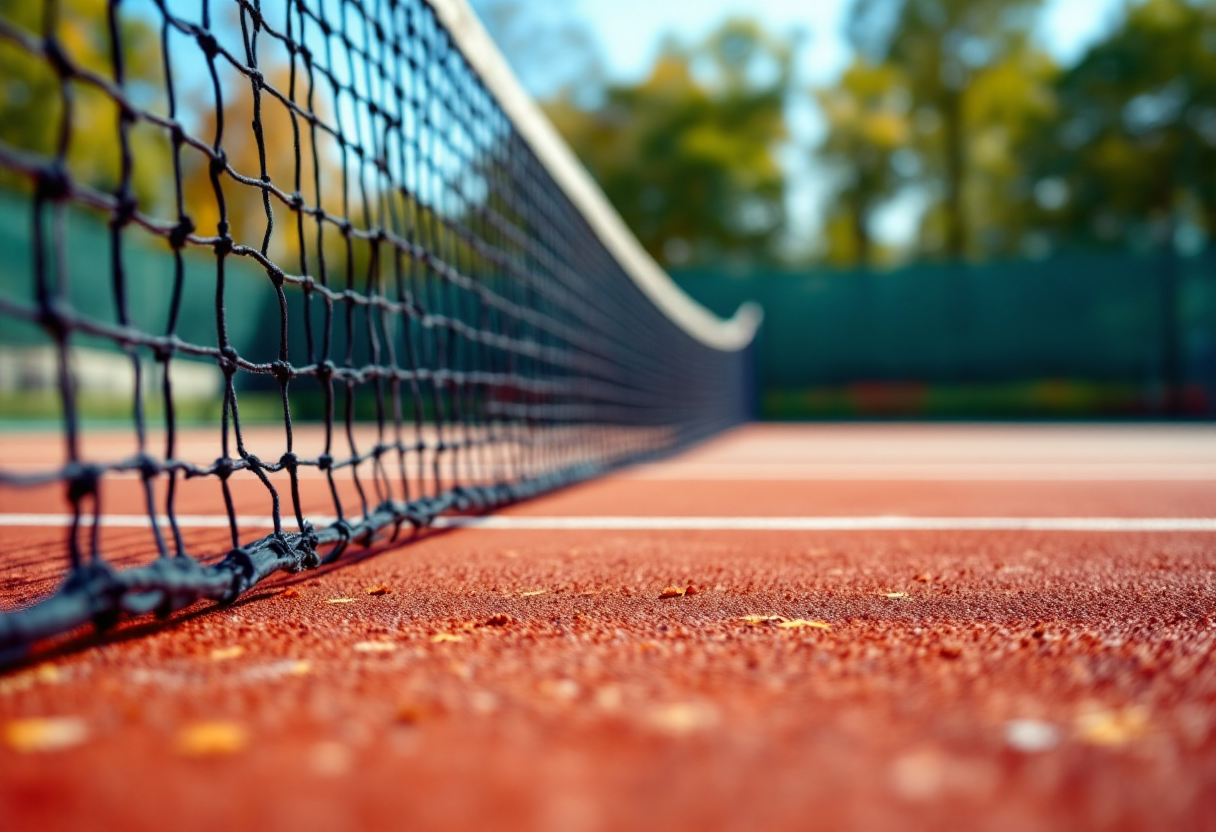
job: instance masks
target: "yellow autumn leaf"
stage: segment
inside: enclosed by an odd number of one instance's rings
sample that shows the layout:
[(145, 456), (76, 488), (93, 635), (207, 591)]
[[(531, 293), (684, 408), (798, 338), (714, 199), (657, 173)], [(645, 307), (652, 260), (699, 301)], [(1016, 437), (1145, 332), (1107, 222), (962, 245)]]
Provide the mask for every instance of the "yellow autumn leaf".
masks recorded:
[(520, 597), (530, 597), (542, 595), (547, 593), (549, 591), (546, 589), (536, 589), (538, 590), (525, 591), (520, 593)]
[(217, 648), (212, 650), (209, 657), (214, 661), (223, 661), (232, 659), (241, 656), (245, 650), (243, 646), (238, 645), (235, 645), (224, 648)]
[(352, 603), (356, 600), (354, 598), (346, 597), (337, 598), (329, 599), (325, 603), (334, 604), (347, 604)]
[(32, 669), (32, 674), (37, 681), (44, 684), (56, 684), (62, 681), (62, 674), (57, 666), (50, 664), (40, 664)]
[(384, 641), (363, 641), (355, 644), (352, 648), (357, 652), (375, 653), (390, 652), (396, 650), (396, 645), (390, 642)]
[(244, 749), (248, 743), (248, 737), (245, 728), (238, 723), (225, 721), (210, 721), (196, 723), (187, 726), (178, 732), (175, 745), (178, 752), (188, 756), (218, 756), (236, 753)]
[(764, 623), (784, 620), (781, 616), (773, 615), (747, 615), (738, 618), (737, 620), (753, 625)]
[(12, 720), (5, 725), (4, 736), (6, 744), (14, 751), (24, 753), (56, 751), (82, 744), (88, 738), (88, 728), (84, 720), (74, 717), (46, 717)]
[(1078, 735), (1084, 741), (1094, 745), (1109, 747), (1118, 747), (1140, 737), (1146, 732), (1148, 725), (1148, 714), (1143, 708), (1133, 706), (1121, 710), (1093, 711), (1079, 715), (1076, 724)]
[(716, 725), (719, 719), (717, 712), (707, 704), (691, 703), (674, 703), (656, 708), (647, 715), (647, 721), (651, 727), (670, 736), (677, 737), (684, 736), (711, 728)]
[(831, 625), (825, 622), (812, 620), (808, 620), (799, 618), (791, 620), (779, 622), (777, 626), (784, 629), (811, 628), (826, 630), (831, 630)]
[(890, 592), (886, 593), (883, 593), (884, 597), (891, 599), (900, 599), (908, 597), (908, 593), (904, 592)]

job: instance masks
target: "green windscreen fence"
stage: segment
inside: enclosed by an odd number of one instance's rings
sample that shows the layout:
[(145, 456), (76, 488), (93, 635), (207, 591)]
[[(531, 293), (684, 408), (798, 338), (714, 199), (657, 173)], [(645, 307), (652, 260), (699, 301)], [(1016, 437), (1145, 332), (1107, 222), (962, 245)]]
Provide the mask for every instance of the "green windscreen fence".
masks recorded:
[[(51, 272), (67, 282), (70, 304), (101, 324), (114, 325), (119, 321), (109, 272), (112, 254), (108, 227), (101, 216), (82, 208), (64, 209), (62, 228), (57, 230), (47, 210), (46, 234), (63, 234), (66, 263), (47, 263)], [(128, 297), (132, 328), (163, 333), (168, 320), (174, 283), (174, 262), (168, 244), (150, 237), (138, 242), (128, 234), (121, 255), (133, 278)], [(0, 293), (18, 303), (31, 304), (35, 293), (30, 196), (0, 189)], [(180, 339), (196, 343), (216, 343), (215, 287), (215, 258), (201, 255), (184, 260), (183, 310), (177, 329)], [(234, 304), (246, 311), (229, 323), (233, 340), (245, 344), (256, 337), (266, 292), (262, 274), (239, 263), (227, 266), (234, 274), (228, 286)], [(6, 320), (0, 334), (0, 345), (10, 348), (49, 345), (53, 343), (38, 325), (13, 318)], [(76, 336), (76, 346), (110, 349), (110, 340), (81, 333)], [(47, 246), (48, 256), (53, 257), (54, 246)]]
[(678, 284), (699, 301), (720, 314), (751, 298), (761, 303), (766, 315), (759, 347), (760, 412), (770, 418), (901, 416), (982, 417), (1136, 415), (1210, 415), (1216, 403), (1216, 257), (1211, 252), (1190, 257), (1116, 254), (1073, 254), (1037, 262), (914, 265), (886, 272), (830, 271), (726, 273), (703, 271), (675, 273)]
[[(1044, 261), (973, 265), (921, 264), (885, 272), (831, 271), (676, 272), (673, 276), (688, 293), (719, 315), (731, 315), (745, 300), (759, 301), (767, 314), (758, 348), (759, 413), (768, 418), (829, 418), (865, 416), (1015, 417), (1027, 416), (1211, 415), (1216, 407), (1216, 255), (1210, 252), (1190, 257), (1116, 254), (1073, 254)], [(102, 218), (76, 208), (65, 215), (67, 261), (63, 267), (73, 305), (101, 321), (116, 320), (109, 277), (109, 234)], [(263, 275), (230, 257), (227, 289), (229, 338), (242, 354), (269, 362), (278, 350), (278, 301)], [(174, 265), (167, 244), (129, 242), (122, 256), (130, 266), (132, 323), (146, 332), (164, 329), (170, 307)], [(27, 302), (33, 291), (28, 197), (0, 190), (0, 293)], [(187, 257), (180, 338), (196, 343), (215, 342), (214, 257)], [(10, 320), (0, 333), (0, 349), (8, 353), (51, 344), (38, 326)], [(22, 381), (0, 378), (3, 416), (36, 416), (37, 396), (11, 393)], [(277, 418), (276, 394), (252, 380), (250, 417), (260, 416), (258, 393), (265, 392), (265, 418)], [(305, 314), (302, 293), (292, 290), (286, 298), (297, 321)], [(80, 335), (78, 346), (110, 349), (106, 340)], [(293, 351), (305, 350), (303, 327), (289, 333)], [(307, 313), (318, 321), (323, 309), (314, 301)], [(302, 417), (317, 416), (303, 400)]]
[[(44, 207), (44, 234), (63, 236), (64, 263), (53, 262), (57, 245), (45, 245), (48, 272), (66, 284), (69, 305), (100, 326), (115, 327), (120, 323), (111, 276), (113, 250), (105, 215), (79, 206), (63, 206), (60, 221), (51, 207)], [(0, 422), (40, 423), (62, 416), (54, 391), (57, 382), (53, 340), (39, 324), (13, 317), (0, 326)], [(279, 299), (263, 270), (244, 258), (228, 257), (225, 264), (225, 323), (228, 339), (240, 355), (256, 363), (274, 362), (280, 352)], [(149, 234), (126, 234), (120, 254), (126, 274), (129, 328), (141, 332), (165, 334), (172, 309), (176, 265), (168, 243)], [(129, 360), (119, 354), (112, 337), (79, 331), (72, 336), (82, 416), (96, 420), (125, 423), (131, 419), (133, 378)], [(0, 189), (0, 298), (33, 308), (36, 290), (31, 199), (27, 194)], [(210, 252), (187, 251), (183, 256), (182, 302), (175, 335), (185, 344), (217, 344), (216, 259)], [(212, 360), (179, 355), (174, 364), (179, 383), (178, 411), (184, 423), (212, 424), (220, 413), (222, 377)], [(324, 299), (315, 292), (307, 299), (298, 285), (283, 286), (289, 320), (288, 353), (315, 360), (322, 350), (321, 335), (327, 329)], [(281, 420), (280, 388), (272, 376), (240, 374), (234, 383), (243, 392), (242, 415), (251, 422)], [(330, 350), (360, 367), (373, 361), (367, 339), (352, 330), (348, 316), (331, 311)], [(293, 394), (293, 410), (298, 419), (324, 419), (325, 401), (320, 393), (301, 384)], [(143, 381), (146, 404), (153, 413), (161, 412), (158, 367), (149, 360)], [(355, 402), (355, 418), (374, 417), (374, 400), (366, 396)], [(462, 307), (451, 310), (448, 316), (476, 326), (476, 313)], [(348, 285), (340, 265), (330, 269), (332, 283), (340, 289)], [(491, 288), (502, 284), (502, 278), (483, 276), (483, 283)], [(306, 317), (314, 336), (310, 344)], [(431, 404), (421, 405), (429, 416)]]
[[(55, 285), (66, 285), (67, 304), (101, 328), (120, 326), (111, 274), (114, 254), (109, 229), (102, 214), (79, 206), (64, 206), (57, 217), (49, 206), (43, 216), (45, 266)], [(6, 315), (0, 330), (0, 422), (52, 426), (62, 414), (57, 388), (55, 340), (37, 323)], [(125, 422), (132, 420), (134, 375), (129, 359), (119, 355), (112, 338), (81, 329), (71, 336), (80, 410), (83, 418)], [(148, 235), (125, 234), (120, 255), (129, 278), (125, 287), (130, 330), (165, 334), (173, 304), (176, 266), (168, 243)], [(36, 291), (31, 196), (0, 189), (0, 299), (31, 309), (36, 306)], [(183, 342), (212, 345), (217, 342), (216, 265), (214, 256), (183, 256), (182, 295), (176, 333)], [(226, 318), (231, 342), (244, 346), (264, 341), (276, 317), (265, 317), (273, 296), (262, 273), (230, 257), (226, 290), (229, 306), (241, 311)], [(214, 420), (219, 412), (222, 378), (213, 361), (182, 356), (174, 373), (180, 382), (179, 414), (185, 423)], [(159, 365), (149, 360), (141, 384), (150, 413), (161, 412)], [(273, 401), (267, 401), (267, 414), (273, 415)]]

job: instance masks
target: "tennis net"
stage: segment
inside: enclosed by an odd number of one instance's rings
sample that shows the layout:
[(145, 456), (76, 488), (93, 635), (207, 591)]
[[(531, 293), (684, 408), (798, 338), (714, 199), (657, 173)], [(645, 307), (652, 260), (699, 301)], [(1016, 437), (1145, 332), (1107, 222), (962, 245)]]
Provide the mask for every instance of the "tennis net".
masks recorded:
[[(61, 457), (31, 466), (0, 463), (0, 486), (11, 494), (51, 488), (66, 496), (70, 517), (53, 593), (3, 600), (0, 649), (10, 655), (85, 625), (111, 627), (122, 615), (169, 614), (201, 600), (230, 602), (273, 573), (318, 567), (357, 545), (408, 538), (443, 514), (485, 511), (679, 448), (747, 418), (754, 308), (721, 322), (679, 292), (631, 234), (513, 76), (464, 0), (203, 0), (200, 4), (46, 1), (0, 6), (0, 78), (14, 90), (0, 135), (0, 186), (16, 199), (28, 230), (9, 259), (25, 276), (0, 288), (0, 354), (15, 360), (40, 349), (61, 420)], [(100, 356), (119, 362), (129, 378), (130, 451), (92, 442), (81, 392)], [(134, 488), (148, 527), (147, 558), (135, 564), (106, 557), (102, 494), (120, 479)], [(201, 551), (180, 528), (178, 494), (186, 484), (205, 484), (223, 509), (229, 539), (214, 551)], [(186, 385), (205, 389), (208, 373), (215, 378), (217, 457), (204, 458), (181, 438)], [(278, 427), (251, 429), (241, 407), (270, 400)], [(93, 227), (104, 252), (82, 260), (77, 244)], [(243, 517), (260, 510), (267, 530), (251, 532)]]

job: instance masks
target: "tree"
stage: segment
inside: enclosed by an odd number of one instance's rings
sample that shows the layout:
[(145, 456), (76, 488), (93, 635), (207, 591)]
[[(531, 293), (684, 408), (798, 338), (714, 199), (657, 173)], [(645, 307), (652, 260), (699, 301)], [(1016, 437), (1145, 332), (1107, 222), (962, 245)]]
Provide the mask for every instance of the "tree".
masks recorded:
[(1173, 233), (1180, 225), (1201, 228), (1208, 240), (1216, 240), (1216, 68), (1216, 4), (1166, 0), (1150, 0), (1130, 8), (1122, 25), (1088, 50), (1081, 60), (1059, 78), (1054, 91), (1060, 102), (1059, 118), (1049, 125), (1033, 149), (1030, 176), (1045, 199), (1040, 199), (1039, 224), (1059, 242), (1069, 240), (1099, 247), (1122, 247), (1130, 241), (1173, 245)]
[[(0, 141), (9, 147), (46, 157), (54, 156), (65, 117), (71, 127), (66, 157), (69, 174), (76, 181), (101, 190), (113, 191), (119, 183), (121, 173), (119, 107), (110, 95), (88, 82), (72, 81), (71, 111), (64, 114), (59, 92), (62, 81), (46, 59), (5, 40), (0, 42), (0, 113)], [(59, 0), (51, 32), (43, 32), (45, 0), (0, 0), (0, 18), (35, 39), (51, 33), (71, 62), (113, 83), (115, 78), (106, 0)], [(118, 27), (124, 73), (124, 94), (138, 106), (153, 110), (163, 99), (161, 50), (157, 34), (143, 19), (118, 11)], [(131, 188), (143, 211), (153, 210), (167, 196), (161, 183), (169, 166), (169, 142), (161, 129), (139, 121), (127, 133), (133, 161)], [(0, 186), (27, 188), (9, 171), (0, 171)]]
[(937, 200), (926, 220), (939, 223), (942, 230), (941, 250), (948, 258), (961, 259), (976, 245), (970, 227), (966, 190), (973, 167), (973, 148), (969, 148), (968, 101), (983, 87), (976, 83), (986, 72), (1029, 51), (1029, 37), (1039, 0), (857, 0), (849, 22), (850, 37), (861, 53), (874, 62), (889, 62), (905, 74), (913, 105), (922, 176), (941, 185)]
[(1216, 3), (1183, 0), (1150, 0), (1128, 8), (1123, 25), (1089, 50), (1079, 63), (1061, 76), (1055, 88), (1061, 103), (1060, 117), (1040, 143), (1030, 172), (1041, 195), (1039, 223), (1058, 242), (1071, 241), (1091, 246), (1156, 248), (1162, 254), (1157, 272), (1162, 340), (1161, 377), (1164, 383), (1166, 412), (1181, 413), (1185, 376), (1182, 355), (1182, 327), (1177, 252), (1185, 231), (1213, 247), (1216, 236)]
[(1054, 118), (1060, 109), (1051, 87), (1059, 71), (1054, 61), (1046, 54), (1023, 43), (1001, 61), (979, 72), (964, 99), (964, 127), (967, 137), (968, 176), (964, 186), (964, 210), (972, 230), (970, 252), (981, 257), (1013, 257), (1035, 251), (1031, 236), (1035, 204), (1034, 188), (1026, 186), (1025, 176), (1031, 148), (1040, 139), (1042, 128)]
[[(319, 128), (314, 133), (307, 119), (292, 112), (282, 100), (262, 89), (258, 118), (262, 141), (255, 130), (253, 85), (244, 77), (220, 90), (222, 105), (218, 108), (209, 96), (200, 96), (188, 103), (197, 114), (199, 125), (192, 133), (203, 142), (213, 143), (221, 113), (225, 126), (219, 143), (229, 165), (244, 178), (259, 179), (264, 171), (273, 185), (286, 193), (300, 192), (306, 206), (321, 207), (336, 215), (345, 216), (342, 196), (341, 155), (334, 140)], [(317, 239), (317, 225), (312, 217), (303, 218), (304, 251), (301, 247), (299, 215), (275, 196), (268, 198), (274, 227), (267, 241), (266, 198), (262, 189), (223, 174), (219, 176), (230, 233), (236, 242), (260, 249), (266, 243), (268, 255), (286, 268), (295, 268)], [(202, 234), (215, 235), (220, 216), (220, 206), (210, 177), (210, 157), (196, 149), (185, 150), (183, 186), (185, 210)], [(333, 125), (330, 90), (319, 79), (311, 91), (308, 76), (297, 67), (294, 79), (289, 66), (279, 64), (261, 68), (268, 85), (306, 112), (313, 112), (324, 123)], [(360, 207), (358, 189), (346, 183), (354, 193), (352, 205)], [(326, 228), (327, 238), (335, 233), (332, 226)]]
[(771, 260), (777, 257), (777, 245), (785, 225), (785, 182), (776, 154), (787, 133), (784, 107), (790, 86), (796, 42), (771, 36), (753, 22), (732, 19), (699, 43), (687, 45), (668, 39), (647, 78), (635, 85), (614, 83), (603, 91), (602, 104), (590, 109), (566, 95), (546, 105), (551, 118), (649, 252), (661, 262), (674, 266), (734, 259)]
[(837, 85), (814, 90), (828, 126), (827, 133), (817, 151), (819, 156), (838, 172), (839, 184), (836, 193), (836, 208), (828, 216), (828, 258), (836, 265), (869, 265), (872, 259), (871, 212), (896, 192), (903, 181), (896, 162), (896, 154), (907, 147), (911, 138), (909, 95), (903, 74), (890, 64), (874, 65), (860, 58), (844, 74)]

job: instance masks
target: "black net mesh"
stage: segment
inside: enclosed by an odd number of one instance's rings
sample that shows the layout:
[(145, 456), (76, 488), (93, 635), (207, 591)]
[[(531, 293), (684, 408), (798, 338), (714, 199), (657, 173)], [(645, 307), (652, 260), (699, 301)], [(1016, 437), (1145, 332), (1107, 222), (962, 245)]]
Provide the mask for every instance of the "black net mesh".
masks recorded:
[[(275, 571), (309, 569), (378, 538), (402, 539), (443, 513), (483, 511), (674, 449), (743, 418), (746, 353), (718, 351), (691, 337), (648, 301), (507, 117), (428, 5), (420, 0), (301, 0), (215, 3), (17, 2), (0, 2), (0, 72), (27, 87), (21, 124), (43, 125), (33, 139), (0, 127), (0, 183), (22, 207), (24, 253), (5, 255), (29, 267), (0, 294), (0, 328), (35, 331), (49, 353), (62, 427), (62, 458), (32, 469), (0, 465), (0, 486), (10, 493), (52, 486), (65, 488), (72, 512), (57, 590), (47, 598), (7, 597), (0, 621), (0, 647), (10, 651), (90, 622), (106, 627), (124, 613), (169, 613), (204, 598), (227, 603)], [(82, 349), (108, 354), (129, 372), (131, 451), (108, 457), (91, 449), (79, 399)], [(107, 481), (134, 480), (150, 525), (147, 559), (131, 565), (108, 560), (98, 531)], [(182, 445), (182, 378), (214, 374), (218, 458), (200, 458)], [(198, 479), (225, 513), (231, 541), (219, 551), (196, 551), (178, 522), (180, 489)], [(252, 449), (242, 404), (269, 402), (278, 425)], [(102, 252), (77, 268), (72, 261), (89, 221), (104, 229)], [(85, 289), (105, 295), (105, 304), (80, 300)], [(260, 515), (262, 530), (249, 533), (243, 519)], [(164, 298), (151, 312), (143, 299)], [(76, 45), (82, 30), (92, 51)]]

